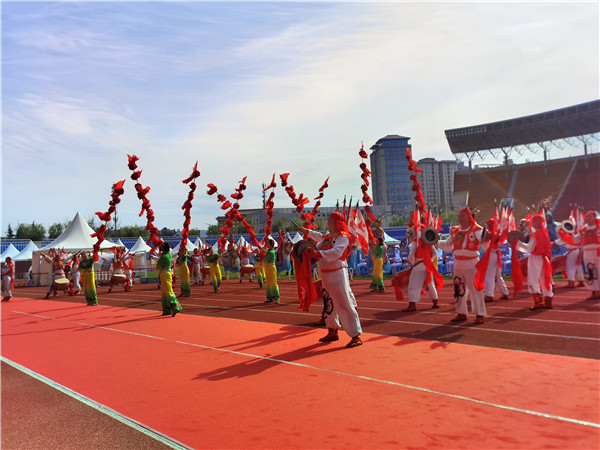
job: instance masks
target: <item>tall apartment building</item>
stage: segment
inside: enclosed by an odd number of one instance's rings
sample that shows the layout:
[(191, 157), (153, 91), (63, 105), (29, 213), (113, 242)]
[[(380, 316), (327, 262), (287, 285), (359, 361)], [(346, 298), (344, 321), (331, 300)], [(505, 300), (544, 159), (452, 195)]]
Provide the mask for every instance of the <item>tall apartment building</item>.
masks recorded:
[(408, 162), (406, 158), (406, 148), (412, 148), (408, 142), (410, 137), (395, 135), (388, 135), (378, 140), (371, 148), (370, 163), (372, 174), (372, 188), (374, 205), (390, 205), (394, 215), (406, 215), (414, 210), (414, 193), (411, 189), (412, 183), (409, 177)]
[(423, 194), (426, 202), (430, 207), (439, 211), (454, 209), (454, 174), (458, 167), (458, 163), (454, 160), (450, 160), (438, 161), (433, 158), (425, 158), (417, 161), (417, 167), (423, 171), (419, 176), (419, 180), (423, 188)]

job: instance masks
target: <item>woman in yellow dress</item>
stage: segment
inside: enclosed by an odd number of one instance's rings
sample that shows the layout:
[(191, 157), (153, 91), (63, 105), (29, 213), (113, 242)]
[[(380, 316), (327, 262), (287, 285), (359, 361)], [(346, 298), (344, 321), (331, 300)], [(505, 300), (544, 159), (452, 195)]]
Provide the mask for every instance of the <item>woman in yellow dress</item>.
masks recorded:
[(265, 278), (265, 273), (263, 261), (265, 254), (264, 249), (260, 248), (255, 251), (255, 259), (254, 263), (255, 269), (255, 274), (260, 288), (262, 288), (264, 284)]
[(277, 281), (276, 254), (274, 247), (275, 243), (274, 240), (269, 238), (267, 241), (266, 246), (267, 251), (263, 259), (263, 266), (266, 278), (266, 291), (267, 299), (264, 303), (272, 303), (270, 302), (280, 303), (279, 292)]
[(219, 263), (219, 255), (214, 253), (213, 249), (209, 247), (206, 259), (209, 266), (209, 276), (215, 293), (218, 293), (222, 278)]
[(375, 290), (379, 293), (385, 292), (385, 289), (383, 281), (383, 267), (385, 255), (385, 250), (382, 238), (377, 238), (377, 245), (372, 251), (373, 268), (372, 281), (370, 285), (370, 289)]
[(163, 311), (163, 316), (171, 314), (173, 318), (182, 308), (177, 299), (173, 291), (172, 284), (172, 257), (169, 244), (167, 242), (163, 242), (160, 246), (161, 254), (157, 262), (156, 269), (157, 267), (160, 283), (161, 295)]
[(181, 290), (180, 297), (191, 297), (191, 284), (189, 267), (188, 265), (189, 257), (188, 253), (186, 249), (180, 247), (176, 263), (179, 273), (179, 277)]
[(88, 306), (94, 306), (98, 304), (95, 280), (94, 265), (95, 262), (93, 256), (86, 252), (82, 254), (79, 268), (84, 292)]

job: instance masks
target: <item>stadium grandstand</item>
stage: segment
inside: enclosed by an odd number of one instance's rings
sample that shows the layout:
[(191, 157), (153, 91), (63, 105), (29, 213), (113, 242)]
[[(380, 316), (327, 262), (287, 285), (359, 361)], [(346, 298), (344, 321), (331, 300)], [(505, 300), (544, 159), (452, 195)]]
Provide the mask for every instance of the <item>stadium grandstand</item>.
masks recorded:
[[(524, 117), (445, 131), (451, 151), (459, 162), (468, 161), (468, 170), (455, 172), (454, 191), (455, 197), (479, 212), (480, 221), (493, 216), (495, 201), (507, 201), (513, 204), (516, 218), (528, 215), (528, 208), (536, 207), (542, 199), (547, 198), (555, 219), (566, 219), (573, 205), (578, 205), (586, 209), (600, 210), (600, 154), (588, 151), (600, 141), (600, 100)], [(520, 163), (514, 163), (514, 157), (539, 155), (542, 150), (543, 161)], [(491, 160), (496, 160), (503, 155), (504, 164), (489, 168)], [(565, 158), (569, 148), (578, 150), (579, 155)], [(550, 151), (557, 152), (562, 157), (549, 159)], [(483, 164), (473, 167), (474, 160), (480, 160)]]

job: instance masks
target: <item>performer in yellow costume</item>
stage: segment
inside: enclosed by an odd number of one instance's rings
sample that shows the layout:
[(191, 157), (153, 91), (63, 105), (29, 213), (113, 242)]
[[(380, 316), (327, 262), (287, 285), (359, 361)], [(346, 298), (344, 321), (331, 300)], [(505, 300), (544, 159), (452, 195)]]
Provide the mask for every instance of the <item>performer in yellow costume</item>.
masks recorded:
[(275, 264), (276, 260), (276, 253), (274, 249), (274, 240), (268, 238), (266, 245), (267, 250), (263, 260), (263, 268), (266, 278), (266, 291), (267, 299), (264, 303), (272, 303), (270, 302), (280, 303), (279, 292), (279, 288), (277, 282), (277, 269)]
[(93, 256), (88, 253), (83, 253), (79, 267), (84, 293), (87, 301), (87, 305), (94, 306), (98, 304), (96, 286), (95, 282), (94, 263), (95, 262)]
[(186, 297), (190, 297), (191, 295), (190, 273), (188, 263), (189, 257), (188, 253), (186, 249), (180, 247), (180, 250), (178, 254), (176, 265), (178, 269), (179, 273), (179, 277), (181, 290), (180, 296)]
[(372, 251), (373, 268), (372, 281), (370, 285), (370, 289), (375, 290), (380, 293), (385, 292), (383, 280), (383, 267), (385, 254), (385, 250), (382, 238), (377, 238), (377, 245)]
[(173, 291), (172, 284), (172, 257), (170, 251), (170, 247), (168, 243), (165, 242), (160, 245), (161, 254), (158, 260), (156, 268), (157, 268), (160, 282), (163, 312), (163, 316), (171, 314), (173, 318), (182, 308), (177, 299)]
[(207, 262), (209, 266), (209, 273), (210, 279), (214, 289), (214, 293), (218, 293), (222, 278), (219, 263), (218, 265), (219, 255), (214, 253), (212, 249), (213, 248), (209, 248), (207, 254)]

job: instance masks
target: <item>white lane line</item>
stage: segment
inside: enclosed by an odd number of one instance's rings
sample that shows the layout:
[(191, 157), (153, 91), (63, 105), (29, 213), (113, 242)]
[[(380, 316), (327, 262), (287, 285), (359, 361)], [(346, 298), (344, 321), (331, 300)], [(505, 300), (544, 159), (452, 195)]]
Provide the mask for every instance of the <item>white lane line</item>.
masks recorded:
[[(590, 326), (600, 327), (600, 322), (583, 322), (559, 320), (543, 319), (523, 317), (508, 317), (504, 316), (490, 315), (489, 319), (505, 319), (513, 321), (526, 321), (550, 323), (563, 324), (585, 325)], [(256, 304), (257, 302), (253, 301), (222, 298), (206, 297), (202, 297), (197, 300), (206, 301), (224, 302), (235, 303)], [(359, 310), (368, 310), (390, 312), (399, 312), (401, 308), (393, 309), (364, 307), (359, 302)], [(418, 313), (436, 315), (454, 315), (454, 312), (419, 310)], [(136, 300), (126, 299), (123, 297), (112, 297), (112, 299), (126, 301), (134, 301)], [(515, 308), (503, 308), (513, 311), (515, 311)], [(558, 310), (549, 310), (543, 312), (556, 311)], [(146, 296), (152, 298), (157, 298), (154, 296)], [(192, 296), (191, 300), (196, 300)], [(490, 309), (488, 304), (486, 307)], [(251, 309), (257, 311), (259, 309)], [(524, 313), (529, 312), (524, 310)]]
[(13, 310), (13, 312), (24, 315), (33, 315), (37, 317), (42, 317), (51, 320), (61, 320), (69, 323), (126, 334), (155, 339), (219, 352), (233, 354), (254, 359), (260, 359), (323, 372), (379, 383), (446, 397), (511, 411), (575, 424), (595, 428), (600, 428), (600, 424), (536, 411), (489, 402), (473, 398), (406, 384), (392, 381), (330, 369), (319, 367), (301, 363), (242, 352), (199, 344), (165, 338), (113, 328), (45, 316), (36, 315), (20, 311)]
[[(371, 321), (391, 323), (410, 324), (414, 325), (433, 326), (473, 330), (525, 335), (532, 336), (554, 337), (569, 340), (581, 340), (600, 341), (600, 338), (562, 335), (555, 334), (508, 330), (502, 329), (494, 329), (477, 326), (473, 327), (468, 324), (460, 325), (445, 324), (411, 321), (405, 321), (392, 319), (360, 318), (362, 323)], [(179, 303), (184, 307), (189, 307), (213, 309), (220, 309), (234, 311), (242, 311), (263, 312), (279, 314), (305, 315), (320, 317), (320, 314), (292, 311), (279, 311), (275, 309), (244, 308), (223, 306), (183, 303)], [(128, 299), (129, 302), (150, 303), (162, 303), (158, 301), (145, 301)]]
[[(7, 358), (0, 355), (0, 360), (55, 389), (60, 391), (102, 413), (158, 441), (171, 448), (179, 450), (188, 449), (192, 448), (156, 430), (122, 414), (112, 409), (62, 385)], [(32, 314), (31, 315), (37, 317), (45, 317)]]

